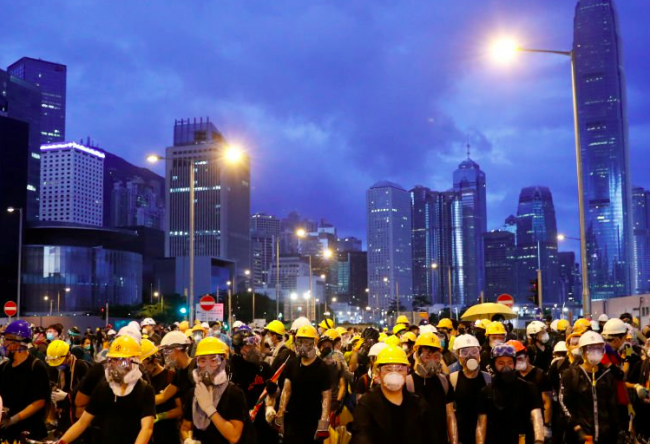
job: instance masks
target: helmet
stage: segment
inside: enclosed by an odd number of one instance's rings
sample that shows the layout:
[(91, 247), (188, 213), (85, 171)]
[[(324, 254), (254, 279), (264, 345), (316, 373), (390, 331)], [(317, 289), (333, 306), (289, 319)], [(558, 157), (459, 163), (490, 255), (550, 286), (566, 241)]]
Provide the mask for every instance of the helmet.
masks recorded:
[(187, 329), (184, 333), (187, 338), (191, 337), (193, 332), (193, 329)]
[(591, 324), (589, 320), (588, 319), (580, 318), (575, 321), (572, 328), (572, 334), (575, 333), (581, 334), (591, 328)]
[[(474, 326), (475, 328), (486, 329), (486, 326), (491, 322), (488, 320), (477, 320), (474, 322)], [(484, 323), (484, 321), (487, 321), (487, 323)]]
[(319, 324), (319, 327), (324, 329), (326, 330), (331, 329), (335, 327), (334, 321), (332, 319), (326, 318)]
[(68, 344), (61, 340), (54, 340), (48, 345), (47, 352), (46, 361), (49, 366), (56, 367), (62, 364), (69, 353), (70, 347)]
[(568, 320), (562, 319), (558, 321), (557, 326), (557, 331), (560, 332), (564, 332), (566, 331), (570, 324), (569, 324)]
[(341, 336), (338, 331), (337, 331), (334, 329), (330, 329), (323, 333), (323, 334), (322, 338), (326, 338), (325, 337), (332, 341), (334, 341), (341, 338)]
[(213, 355), (218, 354), (224, 355), (228, 353), (228, 346), (223, 342), (215, 337), (207, 337), (198, 342), (196, 350), (195, 356)]
[(294, 321), (291, 326), (291, 331), (296, 332), (300, 327), (311, 324), (309, 320), (305, 317), (300, 317), (295, 320)]
[(182, 321), (179, 325), (179, 329), (181, 332), (185, 332), (189, 327), (189, 322), (187, 321)]
[(592, 330), (597, 332), (600, 331), (600, 324), (595, 320), (591, 320), (590, 322), (592, 329)]
[(186, 335), (180, 331), (171, 331), (165, 335), (161, 341), (160, 346), (165, 348), (170, 347), (181, 346), (188, 345), (190, 342)]
[(194, 325), (191, 330), (193, 332), (195, 332), (199, 331), (205, 333), (205, 330), (202, 324), (200, 323), (198, 323)]
[(117, 334), (115, 330), (113, 329), (109, 329), (106, 334), (108, 336), (115, 336)]
[(206, 322), (202, 322), (201, 324), (201, 328), (202, 327), (207, 330), (208, 329), (210, 328), (209, 324)]
[(494, 321), (489, 324), (486, 329), (486, 335), (506, 335), (506, 331), (504, 325), (500, 322), (498, 321)]
[(527, 349), (525, 345), (524, 344), (517, 340), (511, 340), (506, 342), (507, 345), (511, 345), (515, 350), (516, 354), (523, 353), (527, 353)]
[(566, 342), (564, 341), (560, 341), (554, 346), (553, 353), (566, 352), (568, 351), (566, 346)]
[(368, 356), (378, 356), (378, 355), (384, 348), (388, 347), (388, 345), (380, 342), (381, 343), (374, 344), (370, 349), (368, 353)]
[(553, 332), (558, 332), (557, 325), (559, 322), (559, 320), (558, 319), (551, 321), (550, 327)]
[(436, 327), (439, 329), (444, 328), (449, 330), (453, 330), (453, 325), (452, 321), (448, 318), (442, 318), (438, 323)]
[(464, 334), (459, 336), (455, 338), (453, 346), (454, 351), (459, 350), (463, 348), (474, 347), (479, 347), (480, 349), (480, 344), (477, 339), (473, 336), (468, 334)]
[(393, 328), (393, 334), (395, 334), (395, 335), (402, 331), (406, 330), (408, 328), (403, 324), (396, 324)]
[(409, 366), (410, 364), (407, 357), (405, 351), (400, 347), (392, 346), (388, 346), (379, 352), (375, 365), (392, 364), (401, 364)]
[(17, 320), (10, 323), (6, 328), (3, 334), (6, 336), (11, 335), (20, 340), (24, 342), (29, 342), (32, 338), (32, 331), (27, 322), (23, 320)]
[(139, 358), (141, 354), (141, 348), (139, 343), (133, 338), (130, 336), (126, 335), (119, 337), (113, 341), (109, 349), (107, 356), (109, 358)]
[(338, 327), (337, 326), (335, 330), (341, 335), (345, 334), (346, 332), (347, 334), (347, 330), (343, 327), (339, 327), (341, 326)]
[(405, 315), (401, 315), (397, 318), (396, 323), (397, 324), (404, 324), (408, 325), (410, 323)]
[(608, 315), (606, 314), (601, 314), (598, 319), (599, 322), (607, 322), (609, 319)]
[(515, 348), (511, 345), (506, 343), (507, 344), (500, 344), (492, 348), (491, 354), (491, 358), (494, 359), (505, 356), (510, 357), (516, 360), (516, 352)]
[(267, 330), (273, 333), (280, 335), (285, 335), (286, 333), (285, 327), (283, 323), (282, 322), (278, 320), (274, 320), (269, 323), (266, 327)]
[(546, 330), (546, 326), (543, 322), (535, 320), (534, 320), (527, 325), (526, 330), (526, 335), (529, 336), (533, 336), (537, 334)]
[(156, 322), (151, 318), (146, 318), (141, 322), (140, 326), (142, 327), (150, 325), (155, 326), (156, 324)]
[(401, 344), (399, 337), (398, 337), (394, 335), (387, 337), (384, 343), (391, 346), (400, 346)]
[(121, 328), (118, 333), (117, 336), (130, 336), (136, 340), (138, 342), (140, 342), (142, 338), (141, 331), (134, 329), (132, 326), (128, 325)]
[(604, 325), (602, 333), (604, 337), (605, 336), (623, 334), (627, 333), (627, 327), (625, 323), (620, 319), (616, 318), (612, 318), (607, 321)]
[(382, 332), (383, 333), (380, 333), (378, 340), (378, 342), (382, 342), (383, 343), (388, 337), (388, 335), (387, 334)]
[(434, 333), (426, 333), (419, 336), (416, 341), (414, 346), (414, 350), (417, 354), (418, 349), (422, 346), (426, 346), (436, 348), (439, 350), (442, 350), (442, 348), (439, 337)]
[(437, 333), (438, 331), (436, 327), (430, 324), (426, 324), (428, 325), (423, 325), (419, 327), (420, 334), (429, 333)]
[(233, 329), (237, 329), (245, 325), (242, 321), (241, 321), (238, 320), (233, 323)]
[(313, 339), (317, 341), (319, 337), (317, 330), (312, 325), (307, 325), (302, 327), (297, 331), (295, 335), (296, 339), (301, 338), (309, 338)]
[(605, 341), (601, 335), (597, 333), (592, 331), (588, 331), (583, 334), (580, 338), (578, 346), (581, 348), (591, 345), (595, 345), (600, 344), (604, 345)]
[(154, 355), (158, 352), (158, 348), (157, 347), (154, 343), (147, 339), (143, 339), (140, 344), (141, 350), (140, 360), (143, 361), (148, 358)]
[(417, 339), (414, 333), (410, 331), (408, 331), (401, 336), (400, 340), (402, 343), (411, 342), (416, 342), (416, 338)]

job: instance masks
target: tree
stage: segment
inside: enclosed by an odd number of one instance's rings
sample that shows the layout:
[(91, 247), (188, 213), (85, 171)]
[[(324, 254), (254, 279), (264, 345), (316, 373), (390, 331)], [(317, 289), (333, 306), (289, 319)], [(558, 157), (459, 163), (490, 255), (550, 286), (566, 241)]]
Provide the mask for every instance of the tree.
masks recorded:
[[(233, 308), (232, 312), (234, 320), (241, 320), (242, 322), (249, 323), (253, 321), (252, 311), (253, 293), (245, 292), (239, 292), (232, 295), (232, 300)], [(264, 319), (268, 322), (277, 318), (276, 311), (276, 302), (264, 294), (255, 293), (255, 318)], [(228, 313), (228, 296), (224, 298), (224, 315), (227, 319)], [(280, 311), (282, 312), (284, 304), (280, 303)]]
[[(389, 304), (387, 308), (387, 315), (391, 316), (395, 314), (396, 304), (397, 306), (395, 298), (390, 298), (389, 300)], [(406, 311), (406, 307), (400, 301), (398, 311), (402, 312)]]
[(424, 295), (418, 295), (413, 298), (413, 310), (416, 311), (431, 304), (429, 299), (428, 296)]

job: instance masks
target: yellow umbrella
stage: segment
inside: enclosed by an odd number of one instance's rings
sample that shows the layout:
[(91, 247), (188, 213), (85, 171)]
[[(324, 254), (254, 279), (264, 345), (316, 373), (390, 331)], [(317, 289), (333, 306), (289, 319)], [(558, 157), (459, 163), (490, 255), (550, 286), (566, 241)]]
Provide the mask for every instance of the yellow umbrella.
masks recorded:
[(508, 319), (516, 318), (518, 316), (510, 308), (505, 305), (497, 303), (483, 303), (471, 307), (462, 315), (461, 319), (469, 321), (477, 320), (486, 318), (491, 319), (496, 314), (503, 316), (503, 318)]

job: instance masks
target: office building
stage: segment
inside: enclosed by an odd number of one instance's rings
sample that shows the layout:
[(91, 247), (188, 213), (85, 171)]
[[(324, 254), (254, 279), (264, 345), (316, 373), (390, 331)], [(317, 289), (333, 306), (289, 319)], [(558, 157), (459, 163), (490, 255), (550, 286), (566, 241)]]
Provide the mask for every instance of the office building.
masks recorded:
[(366, 192), (367, 224), (369, 306), (373, 309), (385, 309), (396, 305), (397, 299), (405, 308), (410, 309), (412, 299), (411, 215), (409, 193), (399, 185), (388, 181), (379, 181)]
[(280, 232), (280, 220), (274, 216), (263, 213), (257, 213), (252, 215), (251, 216), (251, 231), (255, 231), (260, 234), (264, 234), (270, 236), (275, 237), (279, 236)]
[(573, 49), (575, 60), (575, 74), (582, 163), (582, 172), (588, 271), (591, 299), (604, 299), (631, 294), (635, 264), (632, 257), (631, 184), (629, 165), (629, 146), (627, 104), (621, 33), (614, 0), (579, 0), (575, 8)]
[(581, 301), (581, 295), (582, 291), (580, 269), (580, 265), (576, 262), (575, 253), (573, 252), (558, 252), (559, 274), (561, 286), (561, 293), (562, 297), (558, 303), (565, 304), (571, 304)]
[[(359, 307), (363, 309), (368, 306), (368, 281), (367, 252), (359, 251), (342, 251), (338, 253), (337, 270), (337, 284), (336, 297), (339, 302), (347, 303), (353, 306)], [(328, 283), (328, 288), (332, 285)]]
[(634, 292), (637, 294), (645, 294), (650, 293), (650, 193), (643, 188), (635, 186), (632, 190), (632, 210), (633, 232), (633, 253), (636, 263), (634, 281)]
[(433, 296), (434, 276), (438, 271), (432, 267), (437, 267), (439, 258), (434, 256), (434, 228), (437, 222), (434, 216), (435, 208), (435, 201), (430, 189), (422, 186), (417, 186), (409, 191), (411, 203), (412, 242), (412, 253), (413, 295), (418, 298), (427, 300), (431, 305)]
[(64, 222), (98, 226), (102, 226), (103, 220), (103, 181), (105, 153), (95, 147), (82, 145), (81, 143), (70, 142), (68, 143), (58, 143), (41, 146), (41, 181), (40, 216), (42, 221)]
[(342, 252), (357, 251), (362, 251), (362, 240), (355, 237), (348, 237), (344, 238), (338, 238), (338, 250)]
[(513, 297), (517, 290), (516, 285), (516, 254), (515, 235), (511, 232), (504, 230), (493, 230), (484, 234), (486, 289), (484, 295), (485, 302), (495, 302), (499, 295), (504, 294), (509, 294)]

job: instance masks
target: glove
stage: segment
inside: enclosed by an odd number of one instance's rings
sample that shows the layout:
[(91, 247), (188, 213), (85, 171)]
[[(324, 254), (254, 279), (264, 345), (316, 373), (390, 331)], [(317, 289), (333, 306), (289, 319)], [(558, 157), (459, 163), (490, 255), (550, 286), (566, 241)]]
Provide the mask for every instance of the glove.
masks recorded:
[(636, 384), (634, 387), (637, 395), (639, 399), (643, 400), (643, 399), (647, 398), (649, 393), (647, 389), (641, 385), (640, 384)]
[(284, 416), (276, 415), (274, 422), (275, 426), (278, 431), (279, 435), (284, 435)]
[(550, 426), (544, 426), (544, 438), (546, 439), (550, 439), (552, 436), (552, 430)]
[(194, 395), (201, 409), (210, 418), (216, 411), (213, 401), (212, 391), (209, 389), (202, 382), (197, 384), (196, 383)]
[(329, 420), (319, 420), (318, 423), (317, 430), (314, 436), (314, 440), (317, 441), (322, 441), (328, 438), (329, 436)]
[(68, 395), (67, 393), (59, 389), (52, 391), (51, 396), (52, 402), (56, 403), (60, 402), (66, 399)]
[(14, 425), (20, 421), (19, 414), (17, 414), (10, 417), (5, 417), (0, 425), (0, 428), (8, 428)]
[(265, 419), (268, 424), (273, 425), (273, 422), (277, 414), (277, 413), (273, 407), (269, 406), (267, 406), (265, 410)]
[(154, 422), (154, 424), (160, 421), (167, 419), (167, 412), (164, 412), (156, 414)]
[(277, 393), (278, 387), (277, 383), (274, 382), (270, 380), (269, 379), (266, 383), (266, 390), (268, 395), (271, 396), (275, 395)]
[(197, 440), (195, 440), (191, 438), (187, 438), (183, 443), (184, 444), (201, 444), (201, 442)]

